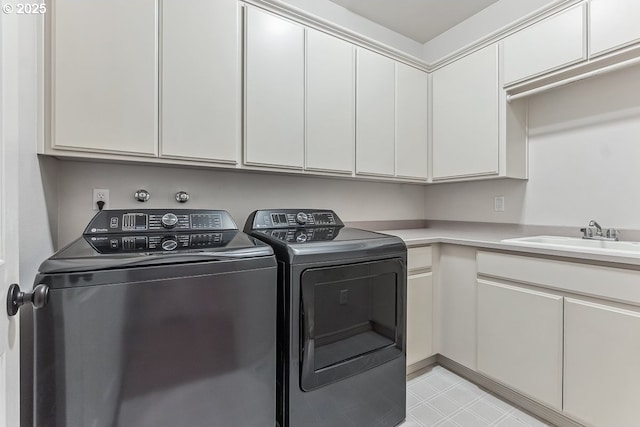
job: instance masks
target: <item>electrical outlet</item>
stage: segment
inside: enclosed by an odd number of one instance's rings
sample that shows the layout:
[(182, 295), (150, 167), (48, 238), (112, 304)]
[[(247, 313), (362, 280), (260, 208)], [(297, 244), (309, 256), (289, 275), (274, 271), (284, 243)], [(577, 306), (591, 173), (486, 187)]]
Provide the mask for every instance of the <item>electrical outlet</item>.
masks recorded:
[(496, 196), (494, 199), (494, 211), (497, 212), (504, 212), (505, 210), (505, 197), (503, 196)]
[(103, 207), (103, 209), (108, 209), (109, 207), (109, 189), (93, 189), (93, 200), (92, 198), (93, 204), (93, 210), (97, 211), (99, 208), (97, 203), (98, 201), (102, 201), (105, 203)]

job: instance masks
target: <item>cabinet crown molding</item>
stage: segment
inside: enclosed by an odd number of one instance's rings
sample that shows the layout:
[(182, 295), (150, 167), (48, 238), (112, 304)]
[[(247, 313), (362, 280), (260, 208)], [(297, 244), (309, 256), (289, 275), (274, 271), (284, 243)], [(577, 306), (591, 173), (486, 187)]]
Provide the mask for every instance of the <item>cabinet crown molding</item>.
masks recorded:
[(494, 43), (524, 28), (548, 17), (575, 4), (586, 2), (586, 0), (556, 0), (541, 8), (510, 23), (467, 45), (448, 54), (434, 62), (427, 62), (422, 58), (417, 57), (401, 50), (320, 17), (311, 13), (286, 3), (282, 0), (242, 0), (243, 4), (252, 5), (272, 12), (312, 28), (318, 29), (362, 47), (390, 57), (395, 60), (402, 62), (427, 72), (431, 72), (475, 51)]

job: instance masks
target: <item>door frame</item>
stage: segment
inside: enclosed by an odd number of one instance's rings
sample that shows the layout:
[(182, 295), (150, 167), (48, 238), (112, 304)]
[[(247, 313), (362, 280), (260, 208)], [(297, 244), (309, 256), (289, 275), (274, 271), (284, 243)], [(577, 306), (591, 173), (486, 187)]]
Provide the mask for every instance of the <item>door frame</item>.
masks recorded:
[(19, 163), (19, 63), (20, 59), (19, 38), (20, 19), (30, 19), (15, 13), (0, 13), (0, 231), (0, 259), (3, 263), (0, 267), (0, 292), (3, 309), (0, 315), (0, 377), (0, 414), (5, 414), (0, 419), (0, 427), (14, 427), (20, 425), (20, 341), (19, 316), (8, 317), (5, 307), (8, 287), (12, 283), (17, 283), (19, 274), (18, 199), (18, 189), (17, 182)]

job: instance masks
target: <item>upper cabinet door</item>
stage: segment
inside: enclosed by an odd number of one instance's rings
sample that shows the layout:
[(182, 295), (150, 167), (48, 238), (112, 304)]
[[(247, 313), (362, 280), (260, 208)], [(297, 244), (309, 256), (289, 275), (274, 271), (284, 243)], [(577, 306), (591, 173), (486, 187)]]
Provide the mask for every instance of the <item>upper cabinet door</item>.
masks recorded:
[(397, 176), (412, 178), (427, 179), (427, 133), (428, 111), (428, 77), (427, 73), (401, 63), (396, 63), (396, 172)]
[(245, 163), (250, 164), (296, 168), (303, 168), (304, 128), (304, 29), (299, 25), (247, 6), (245, 48)]
[(156, 155), (158, 126), (157, 81), (157, 6), (155, 0), (57, 0), (53, 8), (51, 45), (52, 49), (51, 112), (51, 140), (53, 148), (144, 155)]
[(306, 78), (306, 169), (352, 173), (354, 168), (355, 136), (355, 72), (354, 45), (312, 29), (307, 29)]
[(162, 24), (161, 137), (161, 156), (236, 163), (240, 145), (241, 60), (240, 55), (240, 9), (236, 0), (192, 0), (186, 3), (182, 0), (162, 0)]
[(498, 106), (499, 85), (498, 80), (498, 47), (494, 45), (482, 49), (433, 72), (433, 180), (497, 174), (499, 157)]
[(356, 172), (360, 174), (374, 175), (393, 176), (395, 172), (395, 143), (394, 139), (395, 127), (395, 70), (394, 61), (386, 57), (362, 48), (357, 48), (357, 61), (356, 142)]
[(507, 85), (573, 64), (587, 59), (586, 38), (586, 5), (582, 4), (559, 13), (524, 29), (504, 39), (504, 84)]
[(640, 26), (638, 23), (640, 19), (640, 1), (636, 0), (591, 0), (590, 5), (590, 23), (589, 21), (590, 37), (589, 52), (590, 56), (595, 56), (640, 41)]

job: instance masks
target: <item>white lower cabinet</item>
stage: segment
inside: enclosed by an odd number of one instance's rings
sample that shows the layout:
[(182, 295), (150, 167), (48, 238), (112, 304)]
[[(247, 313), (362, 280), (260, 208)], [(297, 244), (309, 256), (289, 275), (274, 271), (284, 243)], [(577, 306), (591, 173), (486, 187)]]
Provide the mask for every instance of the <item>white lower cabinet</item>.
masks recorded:
[(407, 286), (407, 365), (410, 366), (433, 355), (433, 274), (430, 272), (416, 275), (409, 276)]
[(640, 425), (640, 308), (624, 309), (610, 305), (577, 300), (567, 297), (565, 305), (565, 353), (564, 410), (567, 414), (576, 418), (593, 427), (607, 426), (630, 427)]
[(477, 259), (478, 283), (478, 371), (590, 427), (634, 427), (640, 425), (640, 295), (638, 291), (640, 272), (632, 269), (608, 267), (543, 258), (479, 251)]
[[(433, 336), (433, 301), (434, 297), (432, 263), (432, 248), (427, 246), (408, 249), (407, 310), (407, 332), (406, 336), (407, 346), (407, 364), (409, 372), (423, 367), (416, 364), (434, 355)], [(410, 367), (416, 365), (414, 369)]]
[(477, 296), (476, 273), (476, 249), (472, 247), (440, 244), (439, 257), (435, 262), (438, 267), (437, 273), (436, 302), (437, 310), (436, 325), (438, 325), (436, 335), (436, 346), (438, 353), (468, 368), (476, 370), (476, 300)]
[(541, 402), (558, 410), (562, 410), (562, 393), (563, 297), (556, 295), (478, 279), (477, 367), (478, 371), (518, 390)]

